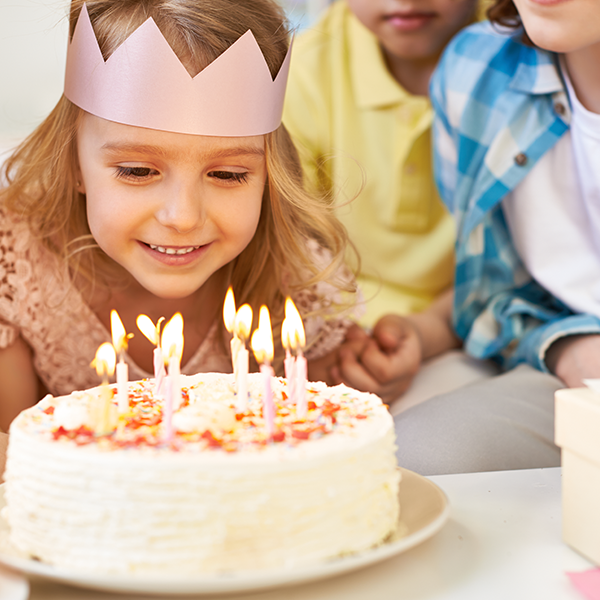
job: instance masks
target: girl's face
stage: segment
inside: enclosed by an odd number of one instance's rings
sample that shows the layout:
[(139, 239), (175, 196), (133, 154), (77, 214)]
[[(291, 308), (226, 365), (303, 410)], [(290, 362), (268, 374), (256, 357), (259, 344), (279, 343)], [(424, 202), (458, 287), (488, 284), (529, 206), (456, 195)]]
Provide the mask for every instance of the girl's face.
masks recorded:
[(216, 272), (239, 255), (250, 242), (257, 228), (266, 178), (264, 136), (229, 138), (188, 135), (158, 131), (114, 123), (85, 113), (78, 134), (78, 150), (82, 192), (86, 194), (88, 224), (92, 234), (103, 251), (132, 275), (144, 288), (160, 298), (184, 298), (196, 291)]
[(518, 11), (528, 35), (535, 44), (547, 50), (562, 53), (569, 53), (584, 49), (600, 43), (600, 0), (513, 0)]

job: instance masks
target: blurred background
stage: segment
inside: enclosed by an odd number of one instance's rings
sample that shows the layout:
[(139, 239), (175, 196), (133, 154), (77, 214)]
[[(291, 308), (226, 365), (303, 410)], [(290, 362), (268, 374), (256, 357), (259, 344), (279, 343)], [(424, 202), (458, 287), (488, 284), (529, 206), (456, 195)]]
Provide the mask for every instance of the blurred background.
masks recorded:
[[(68, 0), (0, 0), (0, 157), (17, 144), (38, 125), (54, 106), (62, 93), (67, 35), (67, 15)], [(310, 25), (331, 0), (281, 0), (294, 27), (301, 29)]]

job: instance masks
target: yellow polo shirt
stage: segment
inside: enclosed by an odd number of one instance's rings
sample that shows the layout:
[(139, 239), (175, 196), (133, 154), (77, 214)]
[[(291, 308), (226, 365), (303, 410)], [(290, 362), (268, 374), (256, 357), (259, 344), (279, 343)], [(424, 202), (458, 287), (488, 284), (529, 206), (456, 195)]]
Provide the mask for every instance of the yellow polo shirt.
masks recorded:
[(299, 36), (293, 47), (291, 69), (284, 110), (284, 122), (298, 147), (309, 183), (334, 194), (339, 217), (360, 254), (362, 263), (359, 281), (367, 302), (363, 325), (372, 325), (385, 313), (407, 314), (425, 309), (437, 295), (451, 284), (453, 276), (454, 223), (438, 197), (432, 174), (430, 136), (432, 110), (427, 97), (411, 95), (402, 88), (388, 71), (376, 37), (357, 20), (342, 0), (333, 5), (316, 25)]

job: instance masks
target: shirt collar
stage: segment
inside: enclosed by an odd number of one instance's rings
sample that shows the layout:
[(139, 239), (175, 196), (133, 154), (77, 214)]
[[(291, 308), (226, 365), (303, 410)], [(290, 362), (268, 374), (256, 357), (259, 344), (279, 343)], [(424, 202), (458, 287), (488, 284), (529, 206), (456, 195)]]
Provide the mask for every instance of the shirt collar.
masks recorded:
[(363, 26), (353, 14), (348, 10), (348, 20), (349, 34), (351, 41), (349, 45), (351, 77), (354, 94), (359, 108), (378, 108), (398, 104), (410, 96), (390, 74), (376, 36)]
[(519, 43), (520, 58), (518, 66), (509, 87), (514, 90), (535, 95), (544, 94), (550, 94), (564, 90), (564, 86), (557, 65), (557, 59), (555, 54), (524, 44), (519, 40), (523, 30), (519, 30), (513, 34), (513, 39)]

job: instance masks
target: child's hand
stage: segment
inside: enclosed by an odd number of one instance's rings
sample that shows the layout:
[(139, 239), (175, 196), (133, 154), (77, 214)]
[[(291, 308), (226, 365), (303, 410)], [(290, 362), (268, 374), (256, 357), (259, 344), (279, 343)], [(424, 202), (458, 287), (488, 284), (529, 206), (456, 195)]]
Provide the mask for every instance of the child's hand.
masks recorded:
[(545, 360), (549, 369), (569, 387), (581, 387), (583, 378), (600, 378), (600, 335), (571, 335), (560, 339), (552, 344), (546, 354)]
[(332, 379), (337, 383), (343, 383), (360, 390), (375, 393), (386, 401), (393, 401), (408, 389), (421, 364), (422, 356), (421, 341), (416, 329), (409, 319), (396, 315), (386, 315), (379, 320), (370, 336), (357, 326), (349, 329), (345, 343), (338, 350), (338, 362), (330, 371)]

